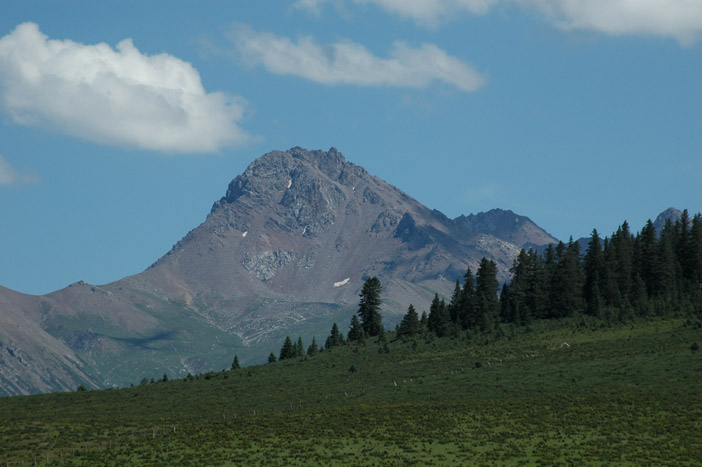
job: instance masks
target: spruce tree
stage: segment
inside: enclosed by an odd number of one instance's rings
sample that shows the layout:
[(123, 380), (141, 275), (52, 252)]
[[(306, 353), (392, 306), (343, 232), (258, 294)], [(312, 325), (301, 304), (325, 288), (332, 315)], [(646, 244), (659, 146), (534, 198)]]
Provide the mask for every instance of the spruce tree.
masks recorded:
[(449, 314), (451, 322), (455, 325), (460, 325), (460, 306), (462, 290), (460, 283), (457, 279), (456, 281), (455, 288), (448, 306)]
[(584, 297), (586, 304), (586, 312), (591, 315), (598, 317), (602, 306), (602, 293), (601, 295), (604, 264), (602, 245), (597, 230), (593, 229), (584, 260), (585, 283), (584, 284)]
[(547, 317), (547, 302), (546, 298), (548, 294), (548, 276), (544, 260), (535, 250), (530, 249), (527, 256), (528, 260), (527, 304), (531, 317), (542, 319)]
[(659, 238), (657, 252), (659, 268), (659, 272), (655, 282), (656, 295), (666, 300), (668, 304), (676, 306), (679, 304), (678, 287), (679, 281), (682, 271), (676, 252), (676, 230), (670, 220), (667, 220)]
[(557, 264), (554, 269), (554, 273), (551, 278), (550, 295), (550, 301), (551, 307), (550, 316), (557, 317), (563, 317), (572, 315), (573, 313), (582, 311), (582, 297), (583, 293), (582, 286), (582, 273), (579, 244), (573, 241), (571, 237), (567, 246), (560, 241), (556, 249)]
[(625, 220), (612, 237), (611, 242), (614, 257), (613, 262), (610, 266), (612, 269), (619, 293), (622, 299), (626, 300), (631, 294), (634, 275), (634, 238), (631, 234), (628, 223)]
[(238, 357), (238, 355), (235, 355), (231, 368), (232, 370), (241, 369)]
[(314, 336), (312, 342), (310, 345), (307, 350), (307, 356), (311, 356), (309, 357), (315, 356), (318, 352), (319, 351), (318, 346), (316, 342), (316, 338)]
[(332, 327), (331, 332), (326, 341), (325, 346), (328, 350), (333, 347), (338, 346), (343, 344), (344, 340), (343, 334), (340, 332), (338, 327), (335, 322)]
[(404, 336), (411, 337), (418, 334), (420, 331), (420, 326), (421, 326), (418, 315), (415, 309), (412, 304), (410, 304), (406, 313), (398, 327), (397, 332), (398, 336)]
[(303, 342), (301, 336), (299, 336), (298, 339), (297, 343), (295, 344), (294, 353), (294, 357), (303, 357), (305, 354)]
[(513, 321), (519, 324), (523, 324), (527, 322), (526, 298), (527, 282), (527, 255), (526, 250), (522, 249), (513, 262), (510, 272), (512, 274), (512, 278), (509, 289), (509, 296), (506, 298), (510, 301), (509, 306), (509, 314)]
[(502, 287), (500, 294), (500, 318), (503, 322), (512, 323), (516, 323), (516, 316), (514, 307), (513, 302), (510, 296), (510, 286), (506, 281)]
[(471, 326), (475, 297), (475, 282), (470, 268), (467, 268), (466, 272), (464, 275), (464, 283), (459, 302), (459, 320), (462, 328), (467, 329)]
[(660, 265), (657, 244), (656, 230), (653, 222), (649, 219), (639, 235), (637, 240), (637, 253), (638, 273), (646, 286), (648, 298), (654, 297), (658, 292), (658, 277), (660, 273)]
[(423, 331), (427, 329), (428, 325), (427, 326), (428, 319), (426, 311), (423, 311), (421, 316), (420, 319), (420, 326), (422, 330)]
[(436, 294), (430, 306), (430, 312), (427, 321), (427, 325), (428, 329), (439, 337), (444, 337), (449, 335), (450, 325), (450, 317), (444, 300), (439, 298), (438, 294)]
[(348, 332), (347, 337), (350, 342), (362, 343), (364, 340), (364, 331), (358, 318), (355, 313), (352, 317), (350, 324), (350, 328)]
[(360, 316), (362, 327), (366, 334), (371, 337), (379, 335), (382, 329), (382, 317), (380, 313), (381, 297), (382, 286), (380, 280), (374, 276), (367, 279), (364, 283), (360, 296), (358, 315)]
[(480, 263), (476, 276), (476, 292), (475, 290), (476, 302), (471, 321), (471, 327), (480, 327), (481, 330), (488, 331), (496, 324), (499, 313), (499, 303), (498, 294), (499, 283), (496, 277), (497, 270), (497, 266), (495, 262), (484, 257)]
[(605, 237), (603, 249), (603, 262), (601, 284), (602, 299), (605, 306), (612, 308), (621, 308), (623, 304), (623, 300), (619, 285), (617, 278), (617, 273), (616, 269), (618, 265), (617, 253), (611, 240)]
[(268, 359), (268, 363), (272, 363), (276, 362), (276, 357), (274, 353), (272, 351), (269, 355)]
[(513, 263), (511, 270), (513, 275), (509, 290), (509, 297), (510, 303), (504, 306), (505, 312), (508, 312), (512, 321), (521, 324), (526, 324), (533, 318), (545, 318), (548, 313), (548, 276), (543, 258), (533, 248), (526, 252), (523, 248)]
[(291, 340), (289, 336), (286, 336), (284, 343), (280, 351), (279, 360), (283, 360), (295, 357), (295, 347)]

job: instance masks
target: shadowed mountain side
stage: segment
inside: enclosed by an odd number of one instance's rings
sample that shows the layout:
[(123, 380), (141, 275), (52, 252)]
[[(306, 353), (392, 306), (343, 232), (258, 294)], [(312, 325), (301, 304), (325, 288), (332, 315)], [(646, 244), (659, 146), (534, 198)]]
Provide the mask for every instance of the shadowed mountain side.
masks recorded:
[(94, 385), (100, 384), (99, 378), (94, 377), (90, 367), (67, 343), (52, 335), (45, 327), (45, 323), (51, 320), (51, 309), (41, 297), (25, 295), (0, 287), (0, 395), (21, 394), (75, 389), (75, 382), (79, 381)]
[[(0, 312), (38, 328), (46, 337), (38, 340), (29, 333), (17, 341), (18, 348), (32, 348), (31, 354), (71, 355), (84, 372), (59, 376), (60, 384), (39, 385), (28, 382), (21, 390), (4, 383), (0, 392), (9, 394), (73, 388), (82, 382), (90, 386), (125, 385), (145, 377), (176, 376), (229, 366), (235, 352), (243, 363), (262, 362), (271, 351), (277, 352), (284, 337), (301, 335), (307, 344), (314, 335), (321, 343), (336, 320), (345, 332), (365, 278), (376, 275), (383, 282), (383, 314), (387, 325), (395, 326), (411, 302), (420, 312), (427, 309), (435, 292), (450, 297), (456, 279), (462, 277), (468, 267), (474, 272), (484, 255), (497, 261), (499, 279), (507, 280), (512, 262), (521, 248), (557, 241), (525, 217), (501, 209), (451, 220), (437, 210), (430, 210), (401, 191), (346, 160), (337, 150), (313, 151), (295, 148), (288, 151), (273, 151), (253, 161), (244, 173), (232, 180), (224, 196), (214, 204), (204, 223), (194, 229), (146, 271), (103, 286), (94, 286), (81, 282), (43, 297), (31, 297), (0, 291), (4, 299), (15, 297)], [(36, 364), (36, 375), (54, 373), (44, 360)], [(25, 381), (25, 375), (9, 370), (18, 380)], [(5, 342), (8, 334), (0, 330), (0, 341)]]

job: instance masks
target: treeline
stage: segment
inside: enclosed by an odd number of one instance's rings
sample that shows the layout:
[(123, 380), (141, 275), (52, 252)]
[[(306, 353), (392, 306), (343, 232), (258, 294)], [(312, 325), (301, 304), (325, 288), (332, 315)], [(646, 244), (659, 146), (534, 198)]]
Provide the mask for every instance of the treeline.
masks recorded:
[[(667, 221), (659, 233), (650, 219), (639, 233), (632, 234), (626, 221), (609, 237), (601, 238), (597, 230), (593, 230), (586, 251), (582, 253), (579, 244), (571, 239), (567, 244), (548, 245), (542, 253), (533, 249), (521, 251), (513, 263), (511, 282), (499, 285), (496, 262), (482, 258), (475, 275), (468, 268), (462, 281), (457, 281), (449, 302), (435, 294), (428, 313), (419, 315), (412, 304), (395, 330), (398, 338), (428, 333), (441, 337), (456, 335), (463, 330), (488, 333), (501, 330), (500, 323), (527, 325), (535, 320), (555, 319), (581, 315), (609, 321), (625, 321), (636, 317), (659, 316), (676, 313), (694, 313), (702, 316), (702, 216), (698, 214), (691, 218), (685, 210), (676, 222)], [(366, 338), (377, 336), (380, 343), (387, 347), (380, 309), (382, 288), (378, 277), (370, 277), (364, 284), (357, 314), (353, 314), (346, 339), (335, 322), (323, 347), (318, 348), (315, 339), (305, 354), (301, 338), (295, 345), (288, 336), (280, 352), (280, 360), (314, 354), (319, 351), (352, 342), (363, 343)], [(269, 361), (276, 361), (275, 355), (271, 354)]]
[(577, 243), (550, 245), (542, 256), (534, 251), (522, 251), (514, 262), (512, 282), (503, 287), (501, 295), (501, 317), (504, 321), (527, 325), (531, 320), (566, 317), (576, 313), (607, 319), (629, 319), (636, 316), (661, 315), (679, 312), (702, 312), (702, 217), (698, 214), (691, 218), (686, 210), (675, 224), (668, 220), (658, 233), (650, 219), (639, 234), (633, 235), (625, 221), (610, 238), (601, 239), (597, 231), (593, 230), (585, 254), (581, 255)]
[(430, 308), (429, 315), (420, 318), (411, 304), (397, 330), (399, 336), (411, 336), (427, 330), (440, 337), (454, 335), (463, 330), (490, 332), (500, 329), (499, 323), (529, 324), (534, 320), (565, 318), (577, 315), (589, 316), (608, 321), (624, 321), (637, 317), (678, 313), (694, 313), (702, 316), (702, 216), (698, 214), (691, 218), (686, 210), (676, 222), (667, 221), (659, 233), (650, 219), (638, 235), (631, 234), (627, 222), (623, 223), (611, 237), (602, 238), (593, 230), (585, 254), (581, 253), (579, 244), (571, 239), (567, 244), (548, 245), (542, 254), (533, 249), (521, 251), (513, 263), (511, 282), (504, 284), (498, 294), (499, 283), (496, 278), (496, 263), (483, 257), (475, 276), (468, 269), (462, 286), (458, 280), (453, 294), (448, 304), (436, 294)]
[(319, 352), (352, 342), (363, 343), (368, 337), (378, 337), (378, 341), (384, 344), (381, 350), (388, 351), (387, 343), (385, 339), (385, 332), (382, 322), (382, 316), (380, 312), (382, 286), (380, 280), (376, 277), (370, 277), (365, 281), (361, 292), (358, 311), (352, 316), (347, 337), (340, 331), (338, 325), (334, 323), (323, 347), (318, 347), (315, 337), (305, 353), (301, 336), (294, 345), (289, 335), (284, 341), (277, 359), (274, 353), (269, 354), (268, 362), (272, 363), (276, 361), (307, 356), (314, 356)]

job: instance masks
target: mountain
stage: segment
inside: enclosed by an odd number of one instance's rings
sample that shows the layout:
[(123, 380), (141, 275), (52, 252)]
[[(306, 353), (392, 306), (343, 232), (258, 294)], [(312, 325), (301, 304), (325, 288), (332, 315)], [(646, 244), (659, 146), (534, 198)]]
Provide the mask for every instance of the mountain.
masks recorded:
[(510, 266), (521, 248), (538, 247), (557, 240), (527, 218), (502, 209), (452, 219), (417, 202), (405, 193), (346, 160), (336, 149), (314, 152), (295, 147), (286, 152), (273, 151), (257, 159), (229, 184), (226, 194), (214, 204), (205, 221), (144, 272), (101, 286), (80, 282), (44, 296), (30, 296), (0, 288), (0, 395), (71, 389), (81, 384), (91, 387), (123, 385), (168, 373), (172, 377), (228, 367), (236, 353), (243, 363), (260, 362), (272, 351), (277, 352), (285, 335), (324, 340), (333, 322), (338, 322), (343, 332), (357, 306), (359, 292), (365, 278), (376, 274), (383, 284), (383, 314), (387, 325), (395, 326), (411, 302), (419, 310), (426, 310), (435, 292), (449, 297), (456, 281), (469, 268), (475, 273), (480, 259), (485, 256), (497, 261), (500, 280), (508, 279)]
[(658, 215), (653, 223), (657, 234), (661, 232), (665, 226), (666, 222), (669, 221), (674, 224), (682, 218), (683, 212), (673, 207), (670, 207)]

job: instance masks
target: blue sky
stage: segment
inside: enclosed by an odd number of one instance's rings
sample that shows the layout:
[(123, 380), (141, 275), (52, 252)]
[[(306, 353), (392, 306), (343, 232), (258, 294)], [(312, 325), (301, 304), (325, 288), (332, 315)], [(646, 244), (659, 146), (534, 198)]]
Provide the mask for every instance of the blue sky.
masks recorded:
[(635, 230), (670, 206), (697, 212), (702, 208), (702, 5), (694, 0), (471, 0), (129, 1), (92, 2), (4, 0), (0, 22), (0, 285), (28, 293), (46, 293), (82, 279), (99, 285), (142, 271), (203, 220), (214, 202), (224, 195), (228, 182), (265, 151), (300, 146), (311, 149), (337, 148), (350, 160), (451, 217), (502, 207), (526, 215), (558, 238), (587, 236), (593, 227), (608, 236), (625, 219)]

